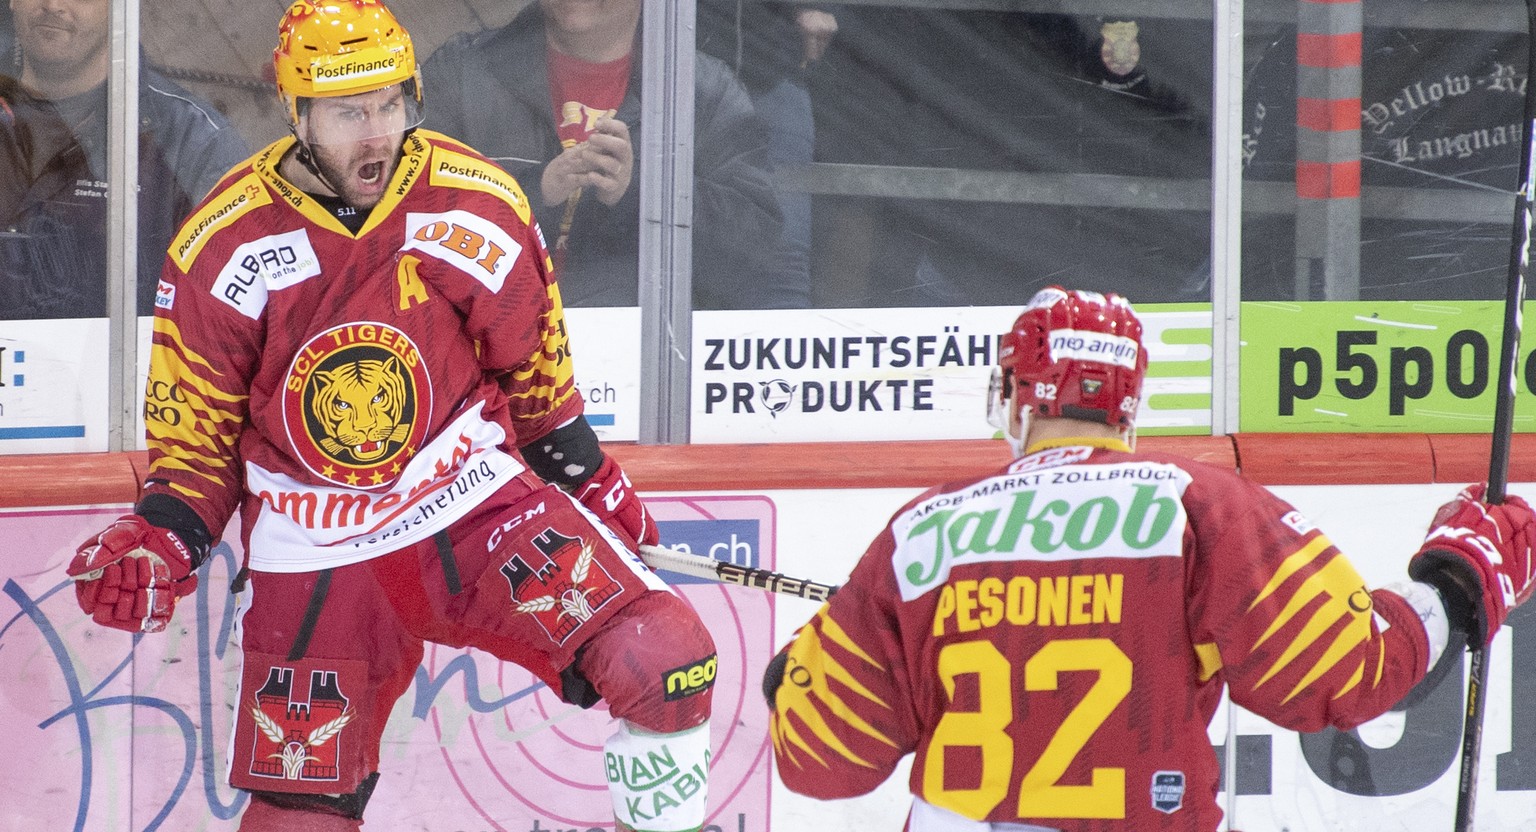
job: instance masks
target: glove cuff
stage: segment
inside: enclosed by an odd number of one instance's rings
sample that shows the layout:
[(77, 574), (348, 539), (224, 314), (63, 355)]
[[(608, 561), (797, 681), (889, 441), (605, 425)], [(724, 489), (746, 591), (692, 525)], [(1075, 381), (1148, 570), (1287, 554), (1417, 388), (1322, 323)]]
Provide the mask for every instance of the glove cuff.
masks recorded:
[(173, 496), (162, 493), (152, 493), (143, 497), (135, 507), (135, 511), (150, 525), (167, 530), (174, 534), (188, 550), (191, 561), (190, 571), (195, 572), (208, 558), (211, 552), (212, 538), (202, 518), (188, 504)]
[(1466, 635), (1470, 646), (1479, 646), (1486, 643), (1489, 630), (1488, 611), (1485, 607), (1485, 594), (1480, 577), (1464, 555), (1445, 549), (1434, 548), (1421, 550), (1410, 560), (1408, 572), (1411, 579), (1428, 584), (1440, 594), (1445, 607), (1448, 622), (1452, 628)]

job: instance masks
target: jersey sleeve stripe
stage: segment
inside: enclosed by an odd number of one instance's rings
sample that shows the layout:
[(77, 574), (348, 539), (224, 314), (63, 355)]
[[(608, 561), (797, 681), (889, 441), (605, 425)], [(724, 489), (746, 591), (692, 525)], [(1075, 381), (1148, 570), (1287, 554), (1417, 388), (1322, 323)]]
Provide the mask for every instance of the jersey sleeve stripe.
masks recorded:
[(1266, 672), (1254, 685), (1255, 689), (1274, 677), (1330, 630), (1343, 626), (1334, 641), (1286, 697), (1287, 701), (1312, 682), (1324, 675), (1371, 638), (1371, 620), (1369, 606), (1363, 612), (1350, 607), (1350, 596), (1363, 587), (1363, 581), (1348, 560), (1329, 547), (1334, 556), (1327, 564), (1302, 582), (1270, 627), (1255, 645), (1256, 649), (1281, 628), (1302, 609), (1321, 601), (1310, 618)]
[(198, 500), (202, 500), (207, 499), (207, 495), (178, 483), (170, 483), (169, 485), (172, 490), (191, 498)]
[(1321, 553), (1333, 545), (1326, 536), (1319, 534), (1299, 550), (1286, 558), (1277, 569), (1274, 575), (1249, 606), (1250, 611), (1258, 605), (1295, 573), (1309, 564)]
[(822, 630), (832, 642), (837, 644), (883, 673), (885, 668), (853, 641), (846, 631), (827, 614), (827, 609), (825, 605), (817, 617), (820, 621)]
[(547, 402), (544, 406), (536, 410), (513, 409), (518, 419), (525, 420), (537, 419), (557, 411), (574, 395), (575, 389), (570, 388), (557, 398), (551, 398), (557, 388), (552, 386), (532, 388), (525, 392), (511, 394), (508, 398), (515, 402)]
[[(855, 678), (855, 674), (826, 649), (822, 637), (824, 631), (832, 642), (845, 647), (852, 644), (846, 633), (828, 618), (824, 607), (810, 625), (802, 629), (791, 648), (791, 671), (778, 693), (771, 728), (776, 749), (793, 759), (797, 748), (825, 767), (827, 763), (798, 726), (802, 726), (824, 746), (850, 762), (865, 768), (875, 768), (873, 764), (848, 746), (832, 723), (847, 727), (894, 749), (897, 744), (860, 715), (829, 683), (834, 679), (861, 698), (889, 712), (891, 707)], [(854, 646), (850, 652), (869, 662), (868, 654)], [(803, 679), (797, 682), (796, 665), (803, 671)]]
[[(169, 470), (183, 471), (200, 477), (213, 483), (222, 483), (222, 479), (204, 468), (227, 469), (227, 464), (220, 458), (190, 453), (184, 445), (165, 441), (151, 440), (147, 444), (150, 448), (164, 454), (156, 458), (151, 469), (157, 473), (163, 473)], [(196, 461), (199, 465), (189, 464), (188, 460)], [(181, 458), (172, 455), (179, 454)]]
[[(1286, 698), (1288, 701), (1313, 682), (1327, 673), (1352, 653), (1370, 637), (1369, 618), (1362, 620), (1358, 619), (1348, 622), (1339, 633), (1322, 658), (1317, 661), (1310, 670), (1295, 686)], [(1363, 672), (1364, 660), (1360, 659), (1353, 674), (1353, 678), (1344, 690), (1351, 688), (1361, 680)], [(1330, 628), (1337, 619), (1326, 622)]]
[(154, 320), (154, 335), (163, 336), (171, 342), (177, 354), (188, 367), (195, 366), (214, 377), (221, 374), (193, 351), (187, 347), (176, 324), (168, 318), (159, 317)]
[(1348, 680), (1332, 698), (1336, 700), (1340, 699), (1356, 688), (1363, 679), (1364, 671), (1363, 662), (1362, 662)]
[(175, 323), (163, 317), (155, 319), (156, 348), (152, 354), (149, 384), (179, 391), (183, 405), (176, 409), (182, 417), (173, 423), (162, 420), (148, 420), (147, 447), (153, 452), (152, 471), (162, 473), (170, 471), (185, 472), (220, 487), (226, 483), (232, 462), (237, 456), (235, 448), (242, 422), (243, 405), (248, 397), (227, 392), (216, 386), (221, 374), (186, 346)]
[[(797, 748), (813, 759), (824, 768), (830, 768), (826, 760), (815, 752), (804, 738), (792, 725), (787, 715), (781, 716), (776, 713), (772, 720), (771, 730), (776, 751), (779, 755), (788, 759), (798, 767), (805, 768), (795, 752)], [(849, 752), (843, 755), (857, 764), (867, 767), (871, 767), (868, 762)]]

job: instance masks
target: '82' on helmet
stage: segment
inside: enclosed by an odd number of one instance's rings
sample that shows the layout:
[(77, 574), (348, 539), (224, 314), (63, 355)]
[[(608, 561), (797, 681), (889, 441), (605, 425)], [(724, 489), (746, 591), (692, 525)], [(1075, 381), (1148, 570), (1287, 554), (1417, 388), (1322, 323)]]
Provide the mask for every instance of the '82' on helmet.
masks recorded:
[(1051, 286), (1038, 292), (1002, 338), (999, 355), (1004, 397), (1015, 396), (1033, 415), (1070, 418), (1103, 423), (1126, 430), (1133, 427), (1147, 369), (1147, 357), (1142, 338), (1143, 326), (1127, 300), (1120, 296)]

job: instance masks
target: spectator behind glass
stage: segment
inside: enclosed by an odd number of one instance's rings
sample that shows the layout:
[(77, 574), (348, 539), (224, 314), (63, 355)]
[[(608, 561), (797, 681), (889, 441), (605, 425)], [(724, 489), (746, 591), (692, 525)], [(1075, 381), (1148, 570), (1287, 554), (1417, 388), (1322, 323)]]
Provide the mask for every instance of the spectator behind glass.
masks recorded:
[[(751, 0), (702, 0), (697, 5), (698, 49), (723, 61), (743, 84), (768, 132), (768, 161), (770, 172), (783, 166), (808, 165), (814, 161), (815, 134), (812, 103), (806, 80), (807, 73), (819, 61), (837, 30), (836, 18), (827, 11), (794, 4)], [(769, 262), (765, 278), (786, 286), (804, 286), (809, 302), (812, 231), (812, 202), (809, 193), (777, 189), (777, 193), (785, 221), (778, 254)]]
[[(1438, 31), (1369, 26), (1363, 30), (1360, 150), (1362, 195), (1389, 187), (1416, 191), (1383, 192), (1362, 201), (1359, 260), (1361, 300), (1412, 300), (1491, 299), (1504, 297), (1510, 243), (1509, 194), (1517, 187), (1527, 38), (1523, 31)], [(1296, 45), (1294, 28), (1271, 35), (1257, 50), (1244, 97), (1244, 176), (1253, 180), (1294, 184), (1296, 168)], [(1291, 214), (1253, 211), (1243, 216), (1243, 296), (1245, 300), (1303, 300), (1323, 298), (1321, 285), (1296, 287), (1295, 219)], [(1499, 199), (1495, 215), (1480, 221), (1466, 216), (1466, 199)], [(1401, 211), (1416, 206), (1442, 217), (1418, 219)]]
[[(539, 0), (500, 29), (458, 35), (439, 48), (424, 67), (424, 87), (433, 93), (426, 126), (467, 141), (508, 169), (528, 188), (552, 245), (563, 296), (568, 306), (628, 306), (638, 304), (638, 178), (634, 167), (639, 156), (641, 57), (638, 42), (640, 0)], [(701, 54), (696, 63), (693, 295), (695, 309), (804, 307), (807, 289), (764, 280), (758, 276), (774, 253), (783, 222), (766, 170), (766, 133), (744, 90), (719, 61)]]
[[(108, 0), (10, 0), (15, 32), (15, 54), (3, 63), (18, 75), (0, 75), (0, 157), (8, 171), (0, 180), (0, 319), (44, 319), (98, 317), (106, 315), (108, 182)], [(175, 226), (221, 176), (246, 156), (246, 146), (220, 113), (142, 62), (139, 97), (138, 314), (151, 314), (159, 270)]]
[[(1039, 13), (849, 6), (838, 9), (838, 33), (811, 84), (816, 109), (817, 161), (1040, 176), (1023, 187), (1000, 177), (956, 199), (936, 200), (930, 192), (913, 191), (900, 198), (818, 199), (817, 251), (818, 292), (836, 288), (838, 306), (994, 305), (1057, 282), (1122, 291), (1149, 302), (1208, 301), (1210, 135), (1208, 128), (1210, 21), (1078, 17)], [(1178, 180), (1195, 207), (1175, 210), (1149, 185), (1158, 180)], [(1074, 174), (1106, 177), (1088, 189), (1066, 184)]]
[(16, 59), (13, 52), (15, 34), (12, 13), (8, 4), (0, 4), (0, 75), (13, 74), (12, 64)]

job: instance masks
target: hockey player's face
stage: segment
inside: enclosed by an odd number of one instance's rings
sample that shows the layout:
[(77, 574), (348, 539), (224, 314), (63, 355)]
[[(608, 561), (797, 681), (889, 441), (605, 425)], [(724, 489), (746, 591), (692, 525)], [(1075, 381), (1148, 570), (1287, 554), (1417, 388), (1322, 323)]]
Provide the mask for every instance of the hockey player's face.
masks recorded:
[(357, 208), (371, 208), (379, 202), (399, 160), (404, 133), (409, 124), (408, 108), (401, 85), (346, 97), (315, 99), (301, 123), (301, 134), (309, 145), (327, 183), (349, 204)]
[(109, 0), (11, 0), (18, 41), (28, 69), (51, 81), (89, 73), (93, 83), (105, 80), (107, 67)]

